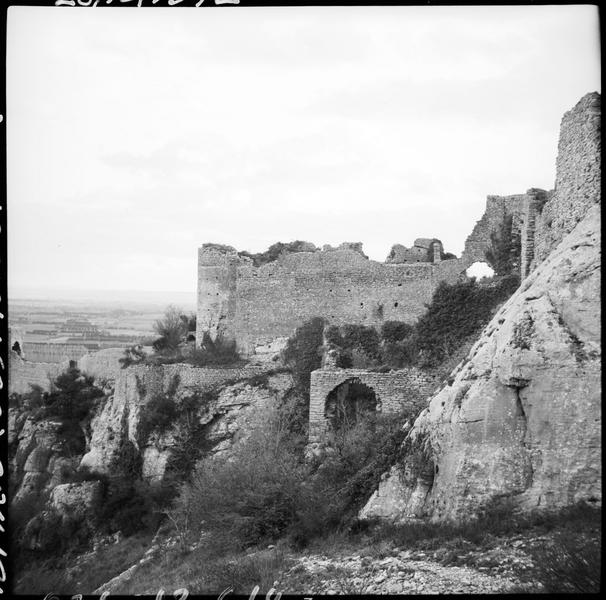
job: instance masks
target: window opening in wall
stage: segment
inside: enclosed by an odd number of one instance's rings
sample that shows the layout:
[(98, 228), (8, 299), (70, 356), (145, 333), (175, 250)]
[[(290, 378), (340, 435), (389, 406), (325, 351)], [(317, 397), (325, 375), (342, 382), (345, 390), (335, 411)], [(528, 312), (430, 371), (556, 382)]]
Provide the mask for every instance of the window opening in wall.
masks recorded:
[(493, 277), (495, 273), (493, 269), (486, 262), (478, 261), (472, 264), (465, 272), (468, 277), (473, 277), (479, 279), (486, 277), (488, 278)]
[(398, 304), (400, 303), (396, 302), (394, 303), (394, 307), (398, 307)]
[(12, 349), (12, 350), (16, 352), (20, 357), (21, 355), (21, 349), (20, 345), (18, 341), (17, 341), (13, 344)]

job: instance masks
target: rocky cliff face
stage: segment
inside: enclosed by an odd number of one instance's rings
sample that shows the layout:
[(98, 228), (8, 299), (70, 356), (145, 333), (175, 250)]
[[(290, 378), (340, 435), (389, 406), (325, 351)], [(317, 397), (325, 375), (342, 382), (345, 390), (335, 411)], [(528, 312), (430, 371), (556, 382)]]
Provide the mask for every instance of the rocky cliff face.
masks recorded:
[[(251, 376), (255, 369), (203, 369), (177, 364), (160, 366), (133, 366), (118, 372), (115, 389), (105, 388), (106, 395), (89, 424), (81, 422), (77, 431), (69, 435), (78, 437), (77, 452), (66, 441), (65, 425), (60, 418), (40, 417), (26, 407), (11, 408), (9, 415), (9, 443), (11, 450), (11, 465), (12, 508), (31, 517), (24, 532), (30, 548), (42, 548), (44, 543), (42, 531), (53, 515), (86, 518), (101, 493), (101, 482), (95, 479), (95, 473), (128, 476), (154, 484), (165, 479), (171, 468), (182, 476), (200, 457), (216, 454), (229, 454), (270, 410), (280, 403), (292, 385), (291, 374), (282, 373)], [(81, 481), (84, 467), (92, 472), (88, 481)], [(169, 401), (158, 405), (158, 396)]]
[(474, 515), (492, 500), (507, 497), (523, 508), (563, 506), (582, 499), (601, 502), (601, 451), (600, 220), (599, 205), (592, 206), (583, 219), (535, 271), (494, 317), (466, 358), (451, 375), (450, 383), (437, 393), (415, 423), (406, 441), (410, 450), (404, 463), (393, 468), (362, 511), (362, 517), (379, 516), (397, 520), (413, 517), (428, 517), (434, 520), (457, 519)]
[[(263, 410), (277, 402), (291, 386), (290, 375), (280, 374), (268, 376), (260, 385), (254, 385), (254, 380), (224, 385), (204, 381), (205, 369), (198, 369), (185, 365), (166, 365), (153, 367), (137, 366), (126, 369), (118, 376), (115, 392), (91, 424), (92, 432), (89, 450), (83, 457), (80, 466), (101, 473), (110, 473), (122, 453), (125, 444), (129, 444), (142, 458), (142, 477), (150, 481), (158, 481), (163, 478), (170, 460), (187, 445), (191, 446), (192, 452), (203, 446), (205, 451), (214, 453), (228, 450), (244, 433)], [(162, 395), (175, 400), (175, 413), (166, 427), (158, 428), (148, 419), (154, 399)], [(190, 438), (196, 432), (196, 441)]]

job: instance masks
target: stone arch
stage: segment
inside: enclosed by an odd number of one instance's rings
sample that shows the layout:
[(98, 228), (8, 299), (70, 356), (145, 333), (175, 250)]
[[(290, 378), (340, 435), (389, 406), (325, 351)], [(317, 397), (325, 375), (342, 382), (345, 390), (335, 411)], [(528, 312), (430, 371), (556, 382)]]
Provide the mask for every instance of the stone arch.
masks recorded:
[(329, 430), (335, 431), (353, 426), (368, 415), (381, 410), (381, 402), (373, 388), (363, 383), (359, 377), (351, 377), (346, 379), (333, 388), (327, 395), (324, 404), (324, 416)]

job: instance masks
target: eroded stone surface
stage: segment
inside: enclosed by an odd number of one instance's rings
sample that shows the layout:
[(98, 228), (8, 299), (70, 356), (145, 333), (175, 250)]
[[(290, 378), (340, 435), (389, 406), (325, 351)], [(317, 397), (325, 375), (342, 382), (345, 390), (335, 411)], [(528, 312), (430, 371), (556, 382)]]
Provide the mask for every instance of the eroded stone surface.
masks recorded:
[(583, 220), (527, 279), (490, 322), (466, 359), (452, 374), (453, 382), (440, 390), (417, 420), (410, 434), (411, 440), (424, 440), (430, 446), (435, 478), (420, 501), (417, 481), (406, 464), (395, 469), (382, 483), (362, 512), (362, 516), (384, 516), (397, 520), (413, 516), (428, 516), (434, 519), (456, 519), (471, 516), (495, 497), (511, 496), (524, 508), (564, 506), (581, 499), (601, 500), (601, 394), (600, 279), (601, 250), (599, 207), (593, 206)]

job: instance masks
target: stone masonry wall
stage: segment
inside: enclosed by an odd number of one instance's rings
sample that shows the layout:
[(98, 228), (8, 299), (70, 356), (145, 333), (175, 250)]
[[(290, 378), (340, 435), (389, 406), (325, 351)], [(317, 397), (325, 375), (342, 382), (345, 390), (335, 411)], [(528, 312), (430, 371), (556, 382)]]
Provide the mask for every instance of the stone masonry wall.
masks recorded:
[(310, 415), (309, 438), (310, 443), (322, 442), (327, 432), (328, 423), (325, 417), (325, 403), (330, 392), (345, 382), (355, 379), (374, 390), (381, 412), (388, 414), (394, 414), (406, 407), (414, 407), (420, 409), (424, 407), (426, 399), (436, 390), (439, 382), (414, 367), (386, 373), (371, 372), (366, 370), (350, 369), (318, 370), (311, 372), (310, 399)]
[(299, 325), (313, 317), (320, 316), (335, 324), (356, 323), (379, 326), (384, 320), (395, 320), (413, 322), (423, 313), (438, 283), (443, 280), (452, 283), (458, 279), (462, 270), (457, 259), (437, 263), (387, 264), (370, 260), (350, 249), (284, 254), (275, 261), (256, 268), (248, 258), (239, 257), (232, 247), (221, 253), (214, 249), (201, 248), (199, 252), (198, 323), (197, 339), (201, 341), (204, 330), (214, 335), (220, 332), (236, 340), (239, 350), (252, 355), (256, 346), (268, 343), (277, 338), (290, 336)]
[(85, 346), (78, 344), (68, 344), (41, 342), (26, 342), (23, 351), (23, 356), (27, 361), (49, 363), (60, 363), (71, 360), (77, 361), (89, 352)]
[(576, 225), (585, 215), (591, 206), (600, 202), (601, 184), (601, 98), (597, 91), (586, 95), (569, 111), (564, 114), (561, 123), (556, 170), (556, 179), (555, 190), (551, 198), (546, 202), (537, 218), (533, 267), (538, 265)]
[(52, 381), (67, 368), (68, 363), (49, 363), (25, 361), (13, 351), (10, 351), (9, 362), (8, 385), (9, 393), (25, 394), (31, 391), (31, 385), (37, 385), (44, 391), (50, 391)]
[(145, 395), (149, 396), (167, 392), (173, 383), (178, 377), (178, 393), (185, 396), (189, 393), (210, 391), (229, 382), (252, 377), (268, 371), (272, 367), (256, 365), (245, 365), (241, 367), (221, 368), (196, 367), (186, 364), (176, 363), (164, 365), (134, 365), (123, 371), (125, 376), (119, 376), (116, 381), (116, 393), (121, 393), (118, 387), (132, 384), (133, 378), (139, 381), (141, 386), (145, 387)]
[(83, 356), (78, 362), (78, 368), (85, 374), (93, 377), (98, 381), (102, 380), (115, 381), (121, 369), (120, 359), (124, 357), (124, 348), (108, 348)]

